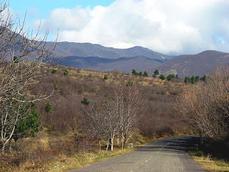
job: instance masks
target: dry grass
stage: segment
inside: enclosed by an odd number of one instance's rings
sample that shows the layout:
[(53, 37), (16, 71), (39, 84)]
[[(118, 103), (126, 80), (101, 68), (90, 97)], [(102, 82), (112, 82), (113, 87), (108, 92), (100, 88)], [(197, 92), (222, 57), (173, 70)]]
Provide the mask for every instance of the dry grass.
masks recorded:
[(209, 156), (193, 156), (193, 159), (199, 163), (199, 164), (203, 166), (203, 168), (210, 172), (229, 172), (229, 162), (226, 162), (222, 160), (215, 160), (213, 159)]
[[(97, 147), (88, 147), (84, 142), (78, 147), (75, 142), (75, 134), (84, 134), (84, 117), (82, 111), (81, 99), (86, 98), (90, 101), (97, 101), (109, 95), (112, 88), (115, 84), (123, 79), (127, 81), (129, 80), (137, 82), (141, 90), (144, 97), (144, 107), (138, 115), (137, 129), (139, 130), (139, 135), (136, 135), (129, 141), (135, 145), (141, 144), (146, 142), (145, 138), (141, 136), (146, 136), (158, 138), (167, 135), (172, 135), (183, 131), (184, 126), (183, 122), (173, 109), (176, 97), (181, 93), (184, 87), (184, 83), (163, 81), (159, 79), (151, 77), (135, 77), (115, 72), (110, 73), (85, 70), (56, 67), (54, 72), (50, 71), (50, 75), (47, 75), (35, 91), (43, 91), (55, 89), (55, 94), (46, 102), (38, 103), (38, 110), (40, 114), (43, 131), (38, 134), (35, 138), (29, 138), (18, 140), (14, 155), (10, 155), (1, 161), (0, 155), (0, 172), (10, 172), (14, 171), (25, 172), (47, 172), (62, 171), (73, 168), (79, 168), (99, 160), (105, 159), (110, 157), (128, 152), (128, 149), (123, 152), (118, 150), (112, 153), (104, 152), (98, 152), (98, 147), (97, 143), (93, 143), (89, 139), (89, 143)], [(53, 112), (47, 113), (44, 108), (48, 101), (53, 106)], [(64, 75), (64, 70), (68, 70), (68, 74)], [(106, 74), (107, 79), (103, 79)], [(86, 152), (84, 153), (77, 153), (79, 152)]]
[[(130, 152), (130, 151), (134, 149), (129, 149), (121, 150), (116, 147), (114, 152), (99, 151), (99, 147), (92, 147), (92, 145), (83, 145), (83, 147), (78, 147), (75, 142), (75, 137), (74, 133), (63, 134), (57, 133), (49, 133), (46, 131), (41, 131), (36, 137), (32, 138), (28, 138), (22, 139), (18, 142), (13, 145), (15, 150), (14, 152), (8, 154), (2, 155), (0, 153), (0, 172), (61, 172), (69, 169), (80, 168), (90, 164), (104, 159), (123, 154)], [(142, 143), (145, 143), (145, 138), (134, 138)]]
[(124, 150), (116, 150), (113, 152), (100, 151), (96, 152), (84, 153), (79, 153), (69, 156), (63, 154), (56, 157), (55, 158), (55, 159), (40, 163), (36, 163), (30, 160), (26, 161), (18, 167), (14, 166), (10, 166), (9, 164), (5, 163), (4, 164), (0, 163), (0, 172), (62, 172), (66, 171), (70, 169), (74, 169), (81, 168), (95, 162), (99, 161), (104, 160), (111, 157), (120, 155), (128, 153), (134, 149), (126, 149)]
[(132, 150), (131, 149), (127, 149), (125, 150), (117, 150), (113, 152), (100, 151), (100, 152), (83, 153), (77, 154), (71, 157), (62, 156), (59, 160), (53, 162), (48, 165), (49, 166), (47, 172), (60, 172), (65, 171), (70, 169), (81, 168), (85, 166), (89, 165), (92, 163), (107, 159), (108, 158), (115, 156), (121, 155), (127, 153), (128, 153)]

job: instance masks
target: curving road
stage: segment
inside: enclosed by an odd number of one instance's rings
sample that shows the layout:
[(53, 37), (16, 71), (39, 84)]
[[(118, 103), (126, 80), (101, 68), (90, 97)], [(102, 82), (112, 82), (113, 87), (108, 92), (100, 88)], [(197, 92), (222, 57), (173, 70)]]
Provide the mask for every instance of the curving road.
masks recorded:
[(143, 146), (139, 148), (135, 151), (128, 154), (116, 157), (100, 162), (94, 164), (85, 168), (77, 170), (70, 170), (70, 172), (204, 172), (200, 166), (195, 162), (191, 158), (186, 152), (186, 151), (195, 147), (198, 142), (198, 138), (194, 137), (177, 137), (179, 138), (165, 139)]

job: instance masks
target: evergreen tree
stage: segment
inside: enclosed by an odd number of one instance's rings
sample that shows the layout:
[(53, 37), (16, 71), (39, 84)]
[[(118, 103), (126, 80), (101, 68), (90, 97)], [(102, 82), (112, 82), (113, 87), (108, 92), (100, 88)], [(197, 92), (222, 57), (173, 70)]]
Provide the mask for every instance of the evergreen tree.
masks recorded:
[(89, 100), (87, 98), (83, 98), (83, 101), (82, 99), (81, 104), (86, 105), (86, 106), (90, 104)]
[(204, 76), (200, 78), (200, 80), (205, 82), (207, 78), (207, 76), (205, 74)]
[(64, 76), (66, 76), (70, 73), (69, 72), (66, 68), (66, 70), (64, 70)]
[(51, 104), (49, 103), (47, 103), (45, 107), (45, 111), (48, 113), (52, 112), (53, 110), (53, 108)]
[(158, 77), (162, 80), (165, 80), (166, 79), (164, 75), (162, 74)]
[(136, 77), (137, 73), (135, 69), (134, 68), (132, 71), (132, 75), (135, 75)]
[(39, 115), (35, 106), (36, 105), (32, 105), (31, 110), (28, 112), (24, 112), (29, 114), (25, 115), (25, 118), (20, 119), (17, 125), (15, 130), (14, 139), (16, 140), (23, 137), (35, 136), (35, 134), (39, 131), (40, 123)]
[(144, 77), (148, 77), (148, 74), (145, 70), (143, 74)]
[(187, 84), (191, 82), (189, 77), (185, 77), (184, 82)]
[(158, 69), (154, 71), (154, 76), (158, 76), (160, 73)]
[(170, 74), (165, 78), (169, 81), (170, 81), (176, 77), (174, 74)]
[(195, 76), (195, 82), (199, 82), (200, 78), (199, 76)]

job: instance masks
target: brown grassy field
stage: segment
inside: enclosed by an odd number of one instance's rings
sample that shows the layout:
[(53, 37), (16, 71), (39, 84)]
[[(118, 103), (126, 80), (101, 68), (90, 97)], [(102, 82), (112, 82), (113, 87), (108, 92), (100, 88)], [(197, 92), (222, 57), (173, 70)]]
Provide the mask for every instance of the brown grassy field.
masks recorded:
[[(34, 137), (21, 139), (11, 145), (13, 145), (12, 152), (1, 157), (1, 167), (0, 171), (14, 171), (15, 169), (25, 171), (33, 171), (39, 169), (42, 171), (49, 171), (49, 168), (57, 169), (58, 165), (58, 171), (75, 166), (79, 166), (101, 159), (121, 153), (120, 151), (113, 153), (101, 153), (97, 141), (92, 139), (84, 133), (86, 125), (84, 119), (83, 107), (81, 101), (85, 98), (91, 102), (95, 102), (106, 98), (110, 93), (115, 85), (123, 80), (129, 80), (137, 83), (142, 95), (142, 103), (137, 118), (136, 132), (130, 141), (135, 145), (145, 143), (148, 138), (162, 137), (168, 135), (182, 134), (188, 131), (188, 127), (183, 118), (177, 114), (175, 106), (177, 98), (187, 86), (181, 82), (173, 81), (163, 81), (157, 78), (135, 76), (114, 72), (101, 72), (60, 67), (54, 67), (52, 66), (48, 68), (48, 74), (43, 77), (35, 92), (47, 93), (54, 89), (54, 93), (49, 99), (37, 104), (40, 117), (41, 125), (40, 132)], [(46, 110), (47, 103), (50, 107), (50, 111)], [(90, 152), (92, 159), (87, 157)], [(114, 150), (120, 150), (117, 146)]]

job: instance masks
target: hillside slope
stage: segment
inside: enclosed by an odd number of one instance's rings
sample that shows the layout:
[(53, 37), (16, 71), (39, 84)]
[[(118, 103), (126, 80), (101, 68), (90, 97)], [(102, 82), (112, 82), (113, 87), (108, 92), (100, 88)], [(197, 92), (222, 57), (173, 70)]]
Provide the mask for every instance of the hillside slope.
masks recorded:
[(182, 55), (175, 58), (167, 61), (159, 67), (160, 71), (165, 72), (172, 71), (170, 70), (175, 70), (178, 74), (180, 76), (185, 77), (183, 76), (198, 75), (203, 75), (208, 74), (215, 70), (216, 68), (220, 66), (229, 64), (229, 54), (227, 53), (220, 52), (216, 51), (204, 51), (204, 52), (194, 55)]
[(53, 63), (71, 67), (81, 68), (88, 69), (92, 69), (102, 71), (112, 71), (129, 72), (133, 69), (135, 69), (139, 71), (145, 70), (151, 73), (153, 68), (156, 68), (164, 62), (163, 60), (152, 59), (144, 57), (131, 57), (127, 58), (109, 59), (97, 57), (78, 57), (72, 56), (70, 57), (59, 58), (53, 59)]
[[(109, 47), (105, 47), (101, 45), (97, 44), (85, 43), (62, 42), (58, 42), (57, 44), (56, 42), (56, 47), (53, 53), (53, 56), (58, 58), (59, 57), (70, 57), (74, 56), (81, 57), (97, 57), (111, 59), (116, 59), (125, 57), (127, 58), (139, 56), (146, 57), (152, 59), (156, 59), (163, 60), (172, 57), (164, 55), (160, 53), (155, 52), (149, 49), (143, 47), (137, 46), (125, 49), (121, 49)], [(47, 45), (48, 48), (52, 48), (55, 44), (52, 42), (48, 42)]]

